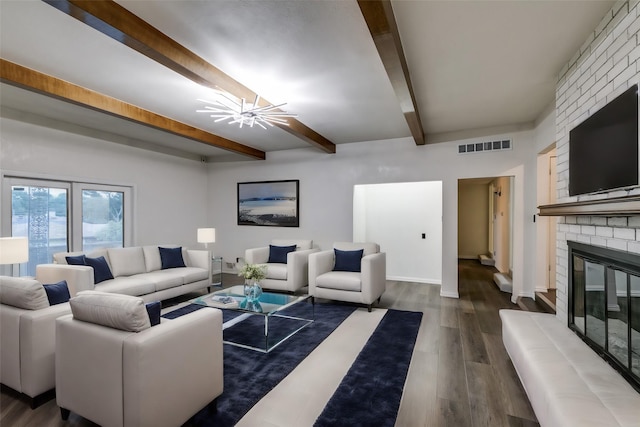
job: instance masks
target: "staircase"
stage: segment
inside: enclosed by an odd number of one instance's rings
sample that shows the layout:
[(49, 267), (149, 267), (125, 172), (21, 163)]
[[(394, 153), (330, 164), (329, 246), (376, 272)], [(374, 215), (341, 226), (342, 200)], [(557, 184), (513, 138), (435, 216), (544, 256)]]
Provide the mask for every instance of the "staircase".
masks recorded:
[(479, 255), (479, 260), (482, 265), (495, 266), (495, 261), (490, 255), (482, 254), (484, 255)]
[(547, 312), (552, 313), (556, 313), (556, 289), (550, 289), (546, 292), (535, 292), (536, 303), (537, 301)]
[(498, 287), (502, 292), (512, 293), (512, 279), (507, 274), (503, 273), (494, 273), (493, 277), (494, 281)]

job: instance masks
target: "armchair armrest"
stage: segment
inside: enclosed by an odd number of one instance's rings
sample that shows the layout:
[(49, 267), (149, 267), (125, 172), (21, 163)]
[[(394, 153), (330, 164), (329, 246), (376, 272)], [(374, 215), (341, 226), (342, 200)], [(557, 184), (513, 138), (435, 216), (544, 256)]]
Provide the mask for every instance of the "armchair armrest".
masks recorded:
[(22, 381), (22, 392), (30, 396), (36, 396), (55, 387), (55, 373), (54, 369), (55, 359), (55, 331), (56, 319), (72, 312), (68, 303), (51, 306), (41, 310), (26, 310), (21, 314), (20, 335), (20, 374)]
[(269, 247), (261, 247), (259, 248), (253, 248), (245, 250), (245, 262), (249, 264), (263, 264), (268, 262), (269, 256)]
[[(361, 261), (361, 268), (363, 288), (362, 287), (363, 299), (366, 301), (373, 301), (381, 295), (386, 288), (386, 253), (382, 252), (364, 256)], [(364, 286), (364, 284), (369, 284), (369, 286)]]
[(309, 292), (312, 296), (315, 290), (316, 280), (317, 277), (332, 270), (334, 266), (334, 250), (328, 250), (313, 253), (309, 255)]
[(51, 284), (66, 280), (69, 290), (70, 296), (74, 297), (78, 292), (86, 290), (93, 290), (95, 286), (94, 283), (94, 275), (93, 268), (89, 266), (58, 264), (41, 264), (36, 266), (36, 280), (44, 284)]
[(307, 285), (309, 280), (308, 267), (308, 262), (310, 254), (320, 251), (315, 247), (314, 249), (300, 250), (287, 253), (287, 264), (288, 274), (287, 276), (294, 289), (298, 289)]

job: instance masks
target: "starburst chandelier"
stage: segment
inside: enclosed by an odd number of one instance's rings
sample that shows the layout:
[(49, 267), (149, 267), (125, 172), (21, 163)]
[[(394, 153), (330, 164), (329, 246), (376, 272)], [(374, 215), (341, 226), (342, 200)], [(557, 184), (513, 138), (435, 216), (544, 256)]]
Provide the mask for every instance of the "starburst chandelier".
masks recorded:
[(195, 112), (202, 113), (208, 113), (211, 117), (217, 119), (213, 122), (221, 122), (228, 121), (229, 124), (239, 124), (240, 129), (245, 125), (252, 127), (256, 124), (266, 130), (265, 124), (272, 127), (276, 124), (288, 125), (286, 117), (297, 117), (297, 115), (280, 110), (286, 103), (275, 105), (259, 106), (260, 96), (256, 95), (253, 103), (248, 103), (244, 97), (239, 102), (236, 98), (222, 92), (218, 92), (216, 99), (212, 101), (203, 99), (198, 99), (198, 101), (208, 104)]

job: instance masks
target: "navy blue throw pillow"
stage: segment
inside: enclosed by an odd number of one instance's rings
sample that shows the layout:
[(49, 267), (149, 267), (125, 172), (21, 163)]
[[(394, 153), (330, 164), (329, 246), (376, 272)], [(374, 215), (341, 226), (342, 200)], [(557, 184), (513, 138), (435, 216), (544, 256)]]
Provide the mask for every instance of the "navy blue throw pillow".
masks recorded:
[(154, 326), (160, 324), (161, 314), (161, 301), (157, 301), (145, 304), (146, 309), (150, 320), (151, 326)]
[(65, 258), (67, 262), (68, 265), (86, 265), (85, 260), (85, 255), (80, 255), (76, 256), (66, 256)]
[(334, 249), (335, 257), (335, 262), (333, 270), (334, 271), (361, 272), (361, 261), (363, 254), (363, 249), (359, 250), (349, 251), (345, 251)]
[(86, 265), (93, 267), (94, 271), (94, 284), (97, 284), (106, 280), (112, 279), (114, 278), (106, 260), (103, 256), (97, 258), (93, 258), (85, 257), (85, 261)]
[(174, 248), (167, 248), (159, 247), (159, 250), (161, 259), (162, 269), (168, 269), (173, 268), (186, 267), (182, 255), (182, 247)]
[(47, 295), (47, 297), (51, 306), (63, 303), (68, 302), (70, 298), (70, 294), (68, 288), (66, 280), (64, 280), (55, 284), (44, 284), (43, 286)]
[(279, 246), (269, 245), (269, 256), (268, 263), (280, 263), (287, 264), (287, 254), (296, 250), (296, 245), (286, 246)]

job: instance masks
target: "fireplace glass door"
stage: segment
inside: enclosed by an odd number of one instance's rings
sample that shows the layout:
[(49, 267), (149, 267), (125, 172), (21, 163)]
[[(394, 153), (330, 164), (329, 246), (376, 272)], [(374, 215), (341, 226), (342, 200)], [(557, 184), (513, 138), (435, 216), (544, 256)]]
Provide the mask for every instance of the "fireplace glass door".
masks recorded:
[(571, 276), (569, 294), (569, 326), (599, 354), (620, 371), (635, 388), (640, 388), (640, 256), (618, 251), (569, 242), (570, 252), (570, 266)]

